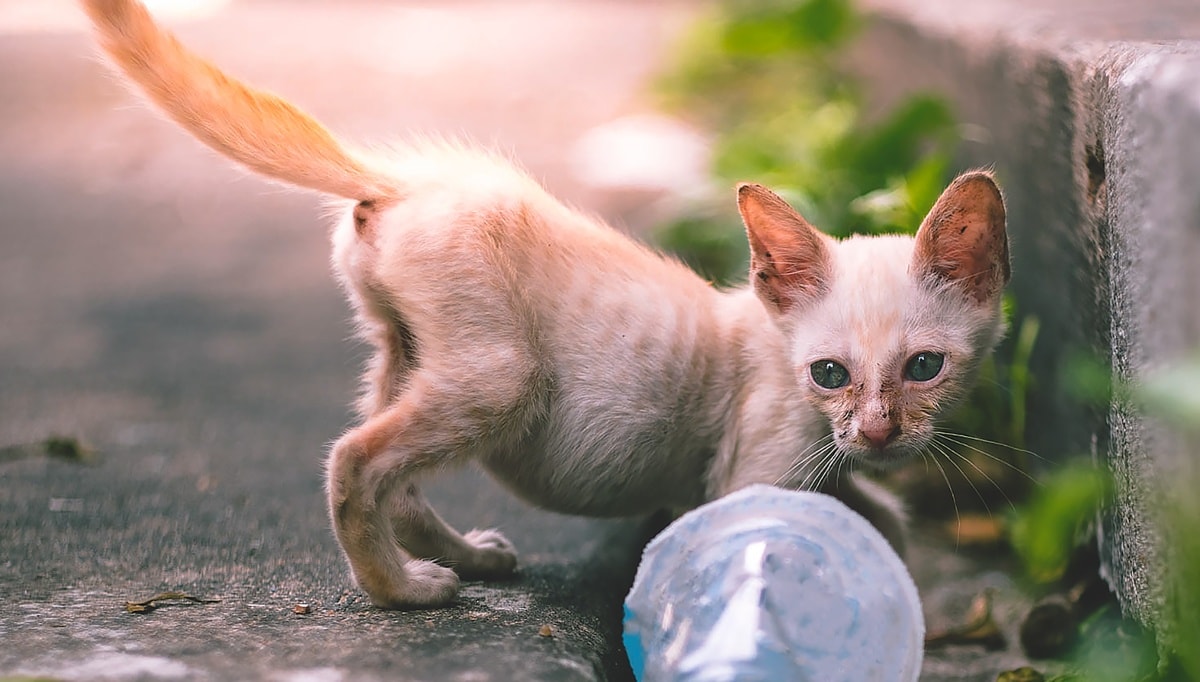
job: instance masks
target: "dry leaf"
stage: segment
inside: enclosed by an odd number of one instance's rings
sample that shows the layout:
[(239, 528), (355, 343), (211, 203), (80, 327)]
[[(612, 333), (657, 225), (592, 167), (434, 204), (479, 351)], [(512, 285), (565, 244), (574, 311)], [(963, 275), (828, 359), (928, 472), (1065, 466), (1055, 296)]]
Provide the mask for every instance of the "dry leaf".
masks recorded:
[[(182, 592), (164, 592), (145, 600), (134, 602), (126, 601), (124, 607), (125, 611), (131, 613), (147, 613), (162, 606), (179, 605), (179, 602), (202, 604), (220, 603), (220, 599), (205, 599), (192, 596)], [(169, 602), (164, 604), (158, 602)]]
[(1043, 674), (1030, 667), (1026, 666), (1018, 669), (1001, 672), (997, 678), (997, 682), (1045, 682), (1045, 678)]
[(76, 438), (60, 436), (52, 436), (38, 442), (12, 445), (0, 447), (0, 462), (44, 456), (81, 463), (89, 463), (93, 461), (95, 453)]
[(989, 588), (975, 597), (962, 625), (926, 634), (925, 643), (927, 648), (935, 648), (948, 645), (965, 644), (981, 645), (990, 650), (1004, 649), (1006, 641), (992, 614), (992, 592)]
[(971, 547), (995, 547), (1003, 545), (1007, 538), (1004, 521), (989, 515), (973, 514), (963, 514), (947, 525), (948, 534), (960, 545)]
[(42, 441), (41, 446), (48, 456), (80, 462), (88, 461), (94, 454), (91, 449), (82, 444), (77, 438), (66, 436), (52, 436)]

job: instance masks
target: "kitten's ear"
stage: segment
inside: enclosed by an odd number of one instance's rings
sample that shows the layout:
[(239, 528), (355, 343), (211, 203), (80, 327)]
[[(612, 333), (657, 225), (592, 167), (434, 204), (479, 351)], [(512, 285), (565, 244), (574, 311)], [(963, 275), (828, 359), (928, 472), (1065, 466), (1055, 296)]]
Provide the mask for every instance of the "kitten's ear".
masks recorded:
[(978, 171), (962, 174), (952, 182), (939, 198), (918, 230), (911, 271), (915, 276), (956, 285), (969, 297), (980, 304), (993, 303), (1010, 279), (1009, 251), (1005, 225), (1005, 209), (1002, 196), (990, 173)]
[(785, 312), (801, 301), (820, 296), (828, 291), (831, 274), (830, 256), (826, 242), (830, 239), (814, 228), (781, 198), (761, 185), (745, 183), (738, 186), (738, 208), (746, 228), (751, 252), (750, 276), (757, 293), (764, 302), (779, 312)]

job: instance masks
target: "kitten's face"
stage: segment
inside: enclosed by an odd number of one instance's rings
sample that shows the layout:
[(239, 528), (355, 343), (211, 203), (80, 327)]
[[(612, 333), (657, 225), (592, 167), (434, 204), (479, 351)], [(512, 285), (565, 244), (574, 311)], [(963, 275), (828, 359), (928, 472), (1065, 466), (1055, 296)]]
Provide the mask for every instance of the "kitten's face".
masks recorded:
[(909, 237), (856, 237), (830, 246), (832, 273), (827, 294), (796, 310), (787, 320), (795, 378), (807, 399), (827, 417), (838, 451), (874, 468), (888, 468), (925, 449), (933, 433), (935, 420), (968, 390), (980, 360), (991, 350), (1001, 330), (998, 306), (978, 305), (953, 288), (935, 285), (911, 270), (915, 240)]
[(934, 420), (967, 391), (981, 359), (991, 350), (1001, 333), (1000, 296), (1010, 276), (1003, 200), (990, 175), (978, 172), (962, 175), (947, 188), (914, 237), (856, 237), (838, 243), (817, 231), (778, 197), (757, 184), (739, 187), (739, 204), (751, 246), (751, 279), (760, 298), (788, 337), (796, 380), (806, 398), (827, 417), (839, 453), (878, 468), (887, 468), (926, 448), (934, 432)]

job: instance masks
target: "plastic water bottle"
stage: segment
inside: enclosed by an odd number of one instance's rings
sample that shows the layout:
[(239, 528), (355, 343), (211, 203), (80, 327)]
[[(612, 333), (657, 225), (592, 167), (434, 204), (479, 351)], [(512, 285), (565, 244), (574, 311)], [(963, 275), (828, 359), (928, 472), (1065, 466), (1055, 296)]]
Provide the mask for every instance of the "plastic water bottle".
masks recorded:
[(625, 606), (625, 645), (637, 679), (648, 682), (758, 682), (905, 682), (918, 680), (923, 654), (924, 621), (916, 588), (901, 559), (868, 521), (834, 498), (820, 493), (787, 491), (767, 486), (752, 486), (691, 511), (674, 522), (647, 546)]

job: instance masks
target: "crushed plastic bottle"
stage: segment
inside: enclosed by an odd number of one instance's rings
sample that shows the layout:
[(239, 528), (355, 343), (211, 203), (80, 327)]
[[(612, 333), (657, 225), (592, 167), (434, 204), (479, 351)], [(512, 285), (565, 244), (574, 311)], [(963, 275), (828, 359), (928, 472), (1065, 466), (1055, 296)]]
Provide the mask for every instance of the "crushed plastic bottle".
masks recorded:
[(752, 486), (691, 511), (674, 522), (647, 546), (625, 606), (625, 645), (637, 679), (648, 682), (780, 682), (908, 682), (918, 680), (923, 656), (924, 621), (916, 588), (900, 557), (866, 520), (834, 498), (819, 493), (787, 491), (767, 486)]

